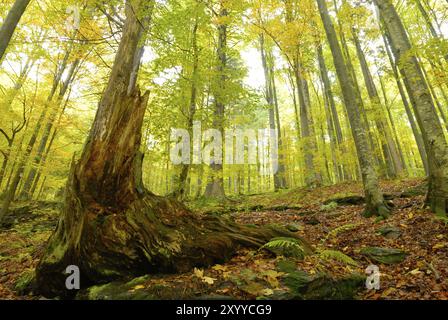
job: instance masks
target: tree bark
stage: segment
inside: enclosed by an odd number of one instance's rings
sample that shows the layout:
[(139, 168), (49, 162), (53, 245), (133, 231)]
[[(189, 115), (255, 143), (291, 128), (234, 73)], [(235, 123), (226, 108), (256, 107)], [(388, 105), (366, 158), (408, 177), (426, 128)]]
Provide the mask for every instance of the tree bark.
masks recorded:
[[(385, 44), (386, 50), (393, 72), (400, 94), (409, 121), (414, 135), (421, 159), (426, 175), (429, 175), (429, 166), (426, 152), (422, 136), (417, 125), (408, 99), (400, 77), (397, 65), (393, 57), (390, 47), (390, 39), (387, 35), (383, 35), (383, 40)], [(415, 103), (413, 99), (411, 99), (411, 103)]]
[[(196, 266), (205, 266), (225, 261), (241, 246), (258, 246), (275, 236), (280, 234), (292, 236), (288, 232), (272, 228), (254, 228), (241, 226), (221, 218), (193, 214), (176, 201), (155, 196), (144, 188), (141, 177), (143, 156), (139, 150), (141, 142), (141, 129), (149, 94), (141, 95), (138, 89), (128, 92), (134, 54), (137, 48), (140, 25), (136, 16), (141, 5), (140, 0), (126, 3), (127, 19), (108, 85), (99, 104), (98, 110), (79, 162), (73, 164), (66, 188), (65, 203), (57, 228), (49, 240), (46, 250), (36, 269), (36, 282), (40, 293), (49, 296), (59, 295), (69, 297), (74, 292), (66, 290), (64, 271), (68, 265), (77, 265), (80, 270), (83, 287), (93, 284), (122, 278), (160, 272), (185, 272)], [(303, 241), (306, 252), (312, 252), (311, 248)]]
[(366, 200), (366, 209), (364, 215), (369, 216), (375, 215), (388, 216), (390, 211), (385, 202), (382, 194), (379, 188), (378, 178), (372, 162), (372, 155), (366, 135), (366, 130), (362, 122), (360, 115), (360, 98), (356, 93), (354, 86), (353, 79), (350, 77), (348, 69), (344, 61), (343, 54), (337, 39), (337, 36), (326, 5), (325, 0), (317, 0), (319, 10), (327, 37), (331, 49), (336, 70), (343, 95), (356, 148), (363, 181)]
[(392, 131), (388, 123), (383, 114), (382, 106), (379, 95), (362, 48), (358, 38), (357, 31), (352, 28), (352, 33), (363, 75), (368, 94), (374, 109), (374, 118), (381, 140), (383, 152), (386, 160), (386, 166), (388, 170), (388, 175), (394, 178), (398, 175), (402, 174), (404, 170), (398, 151), (392, 136)]
[[(274, 67), (273, 63), (274, 63), (270, 50), (267, 48), (264, 34), (261, 34), (259, 39), (260, 43), (260, 49), (265, 79), (265, 97), (269, 107), (269, 125), (271, 130), (275, 131), (278, 142), (278, 148), (282, 151), (282, 135), (280, 127), (279, 110), (275, 82)], [(281, 151), (280, 150), (278, 157), (278, 170), (273, 174), (274, 180), (274, 188), (277, 190), (286, 188), (285, 172), (284, 159)]]
[[(226, 87), (225, 83), (227, 79), (226, 73), (227, 63), (227, 31), (228, 27), (225, 21), (218, 25), (218, 45), (217, 49), (218, 65), (217, 69), (219, 77), (218, 82), (218, 90), (214, 93), (215, 99), (214, 121), (213, 122), (214, 128), (219, 130), (223, 137), (224, 127), (224, 115), (225, 111), (224, 98), (224, 91)], [(223, 177), (223, 167), (222, 163), (212, 163), (210, 166), (210, 170), (207, 184), (204, 195), (210, 198), (221, 198), (225, 197)], [(219, 17), (225, 19), (228, 15), (228, 11), (222, 1), (220, 5)]]
[(6, 50), (9, 44), (13, 34), (22, 16), (31, 0), (16, 0), (8, 14), (5, 19), (5, 20), (0, 29), (0, 63), (4, 56)]
[(429, 168), (429, 183), (426, 203), (436, 214), (446, 215), (447, 210), (448, 188), (448, 145), (445, 139), (444, 132), (431, 98), (431, 94), (416, 56), (412, 51), (412, 47), (403, 25), (394, 7), (389, 0), (375, 0), (378, 9), (391, 40), (391, 46), (401, 73), (405, 81), (409, 95), (415, 101), (414, 110), (419, 126), (421, 130), (428, 158)]

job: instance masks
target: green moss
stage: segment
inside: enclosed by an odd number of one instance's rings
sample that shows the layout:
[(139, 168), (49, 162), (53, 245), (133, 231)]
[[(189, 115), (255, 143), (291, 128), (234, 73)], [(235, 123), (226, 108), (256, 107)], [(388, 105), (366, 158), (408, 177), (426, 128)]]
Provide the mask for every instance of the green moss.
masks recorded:
[(308, 300), (349, 300), (354, 298), (358, 290), (359, 290), (363, 287), (365, 280), (365, 276), (356, 273), (337, 279), (331, 277), (325, 274), (320, 274), (314, 277), (313, 277), (302, 271), (296, 271), (289, 274), (285, 277), (284, 282), (291, 290), (292, 298)]
[(35, 274), (34, 270), (30, 269), (28, 270), (23, 272), (20, 276), (15, 283), (15, 290), (20, 293), (22, 293), (27, 289), (34, 279), (35, 275)]
[(384, 264), (396, 264), (401, 262), (407, 257), (407, 253), (399, 249), (388, 248), (374, 247), (367, 247), (362, 249), (361, 250), (361, 254), (365, 255), (371, 259)]

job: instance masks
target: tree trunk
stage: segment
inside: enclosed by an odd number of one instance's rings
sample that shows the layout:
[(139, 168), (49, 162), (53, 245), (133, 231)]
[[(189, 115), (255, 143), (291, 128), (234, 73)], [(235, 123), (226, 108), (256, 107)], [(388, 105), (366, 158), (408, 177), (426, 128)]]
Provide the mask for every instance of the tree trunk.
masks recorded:
[(268, 64), (270, 69), (269, 73), (270, 77), (271, 88), (272, 88), (271, 92), (273, 97), (275, 116), (278, 145), (278, 169), (274, 176), (274, 180), (276, 180), (276, 189), (283, 189), (287, 188), (285, 162), (283, 142), (283, 135), (281, 131), (281, 125), (279, 107), (276, 84), (275, 80), (274, 63), (274, 59), (271, 52), (267, 53), (268, 60)]
[[(218, 84), (219, 89), (215, 93), (215, 107), (213, 124), (215, 129), (217, 129), (221, 132), (221, 136), (223, 136), (224, 127), (223, 126), (225, 109), (224, 102), (224, 92), (226, 87), (225, 85), (227, 78), (226, 74), (227, 62), (227, 22), (223, 22), (218, 25), (218, 45), (217, 49), (218, 63), (218, 68), (217, 68), (219, 77), (218, 81), (219, 85)], [(204, 195), (207, 197), (217, 198), (221, 198), (225, 197), (223, 177), (223, 167), (222, 163), (212, 163), (210, 166), (210, 170), (207, 184)], [(221, 1), (221, 6), (219, 14), (220, 19), (224, 19), (228, 16), (228, 12), (223, 3)]]
[(327, 37), (331, 49), (336, 70), (343, 95), (356, 148), (363, 181), (366, 200), (366, 205), (365, 216), (379, 215), (387, 217), (390, 211), (385, 202), (382, 194), (379, 188), (378, 178), (372, 162), (372, 155), (366, 135), (366, 131), (361, 120), (360, 113), (360, 98), (356, 93), (354, 86), (353, 79), (350, 77), (348, 69), (344, 61), (342, 51), (338, 42), (336, 32), (328, 12), (325, 0), (317, 0), (319, 10)]
[(381, 139), (382, 147), (386, 161), (386, 168), (387, 166), (389, 176), (394, 178), (398, 175), (402, 174), (404, 170), (398, 151), (392, 136), (392, 131), (387, 121), (384, 116), (379, 95), (362, 48), (356, 30), (352, 29), (352, 33), (363, 75), (368, 94), (374, 109), (374, 116), (376, 125)]
[[(140, 25), (136, 16), (139, 11), (140, 1), (125, 4), (127, 19), (108, 85), (100, 102), (92, 128), (79, 161), (73, 164), (66, 188), (65, 205), (56, 230), (51, 237), (45, 252), (36, 269), (36, 282), (40, 292), (48, 296), (60, 295), (69, 297), (74, 292), (66, 290), (64, 271), (68, 265), (77, 265), (80, 269), (83, 286), (126, 277), (161, 272), (185, 272), (196, 266), (204, 266), (225, 261), (241, 246), (259, 246), (277, 234), (292, 235), (286, 231), (270, 228), (260, 229), (242, 226), (216, 217), (196, 215), (184, 208), (180, 203), (153, 195), (143, 187), (141, 176), (143, 156), (139, 151), (141, 141), (141, 131), (148, 95), (141, 95), (136, 87), (128, 92), (134, 54), (137, 48)], [(303, 241), (306, 252), (311, 252), (311, 248)]]
[(311, 104), (308, 84), (303, 75), (303, 70), (301, 70), (301, 65), (297, 62), (295, 66), (295, 72), (296, 84), (298, 92), (300, 111), (301, 136), (302, 140), (306, 171), (305, 176), (305, 182), (308, 187), (317, 187), (321, 182), (318, 178), (319, 175), (316, 171), (314, 157), (317, 150), (315, 133), (311, 119)]
[[(36, 153), (34, 157), (33, 164), (25, 180), (24, 185), (20, 193), (19, 198), (22, 200), (28, 200), (32, 197), (30, 192), (34, 181), (38, 172), (37, 168), (41, 164), (45, 150), (53, 128), (56, 122), (58, 113), (58, 108), (53, 109), (55, 110), (51, 110), (48, 120), (44, 127), (43, 133), (38, 145)], [(67, 74), (67, 79), (63, 82), (58, 95), (56, 103), (56, 106), (60, 106), (61, 103), (69, 87), (75, 78), (77, 69), (80, 63), (80, 59), (76, 59), (72, 64)]]
[[(186, 111), (187, 117), (187, 129), (191, 137), (193, 134), (193, 126), (194, 118), (196, 111), (197, 95), (198, 91), (197, 84), (199, 68), (199, 53), (197, 41), (197, 37), (198, 29), (199, 25), (198, 16), (196, 15), (192, 33), (192, 47), (193, 51), (192, 64), (191, 85), (191, 89), (188, 110)], [(179, 178), (179, 184), (178, 188), (175, 192), (175, 196), (180, 200), (184, 199), (187, 187), (187, 178), (189, 174), (191, 166), (190, 164), (183, 164), (181, 170)]]
[(395, 9), (389, 0), (375, 0), (384, 24), (390, 36), (391, 46), (400, 70), (405, 80), (409, 95), (415, 102), (414, 107), (417, 120), (422, 133), (428, 158), (429, 168), (429, 181), (428, 192), (426, 202), (435, 213), (445, 215), (447, 210), (448, 188), (448, 145), (445, 138), (442, 126), (434, 107), (430, 92), (419, 64), (415, 55), (412, 51), (412, 47), (403, 25)]
[(5, 19), (0, 29), (0, 64), (3, 58), (3, 57), (18, 23), (31, 0), (16, 0), (14, 4)]
[[(333, 135), (335, 135), (336, 144), (345, 157), (347, 151), (344, 145), (344, 141), (338, 113), (337, 111), (333, 93), (330, 80), (328, 74), (328, 72), (323, 54), (322, 47), (318, 44), (317, 49), (319, 68), (324, 91), (324, 97), (330, 113), (327, 117), (331, 123), (327, 124), (333, 128)], [(340, 180), (351, 180), (351, 176), (347, 167), (345, 163), (338, 164), (338, 169)]]
[[(273, 78), (274, 78), (273, 72), (273, 68), (272, 63), (274, 62), (270, 58), (269, 50), (267, 50), (265, 41), (264, 34), (261, 34), (259, 39), (260, 43), (260, 49), (265, 79), (265, 97), (269, 107), (268, 116), (269, 114), (269, 125), (270, 129), (276, 132), (276, 136), (278, 140), (278, 147), (281, 151), (281, 136), (279, 115), (278, 108), (278, 101), (276, 101), (276, 95)], [(284, 179), (284, 175), (285, 171), (284, 168), (283, 159), (278, 158), (278, 170), (273, 174), (274, 178), (274, 186), (275, 190), (281, 189), (286, 187)]]
[[(421, 159), (426, 175), (429, 175), (429, 166), (426, 152), (422, 136), (417, 125), (409, 103), (409, 101), (406, 95), (406, 92), (403, 86), (396, 63), (393, 58), (392, 53), (390, 47), (390, 39), (387, 35), (383, 35), (383, 40), (385, 44), (386, 50), (396, 81), (404, 107), (414, 135)], [(413, 102), (413, 99), (410, 100)]]
[(57, 69), (51, 90), (43, 109), (37, 121), (30, 139), (23, 153), (20, 157), (19, 164), (11, 183), (8, 188), (0, 213), (0, 222), (5, 214), (7, 213), (12, 202), (13, 201), (20, 182), (24, 175), (26, 164), (31, 154), (38, 137), (39, 133), (50, 110), (50, 104), (55, 94), (64, 72), (72, 49), (71, 46), (67, 50), (63, 59)]

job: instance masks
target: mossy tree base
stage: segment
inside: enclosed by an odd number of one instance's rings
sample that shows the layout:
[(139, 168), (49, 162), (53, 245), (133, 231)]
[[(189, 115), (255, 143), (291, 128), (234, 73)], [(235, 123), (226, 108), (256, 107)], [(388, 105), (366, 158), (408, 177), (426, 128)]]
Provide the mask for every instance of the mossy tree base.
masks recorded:
[[(273, 227), (257, 228), (240, 225), (216, 216), (198, 215), (190, 212), (177, 202), (146, 193), (126, 208), (120, 210), (104, 207), (100, 207), (95, 204), (82, 205), (78, 198), (73, 198), (65, 209), (56, 231), (49, 241), (47, 251), (39, 263), (36, 273), (37, 285), (41, 293), (47, 296), (69, 296), (73, 293), (65, 289), (65, 280), (67, 276), (64, 272), (68, 265), (77, 265), (81, 272), (81, 286), (85, 288), (93, 284), (109, 282), (113, 280), (138, 276), (151, 273), (167, 273), (186, 272), (195, 267), (203, 267), (226, 261), (241, 247), (258, 247), (276, 236), (293, 236), (290, 232)], [(308, 253), (312, 250), (305, 242), (301, 241)]]
[[(186, 272), (196, 266), (205, 266), (226, 261), (241, 247), (258, 247), (276, 236), (294, 236), (289, 232), (272, 228), (254, 228), (239, 225), (221, 218), (195, 215), (176, 201), (155, 196), (145, 189), (142, 180), (141, 130), (149, 94), (141, 95), (139, 89), (130, 85), (130, 79), (135, 64), (140, 62), (134, 60), (141, 33), (141, 23), (136, 15), (143, 6), (144, 1), (126, 2), (126, 21), (109, 82), (100, 102), (88, 139), (78, 162), (72, 166), (65, 193), (65, 202), (57, 228), (51, 237), (36, 270), (36, 286), (42, 295), (70, 297), (76, 293), (65, 288), (67, 265), (79, 266), (81, 287), (86, 288), (90, 285), (152, 273)], [(310, 247), (302, 241), (305, 250), (311, 251)]]

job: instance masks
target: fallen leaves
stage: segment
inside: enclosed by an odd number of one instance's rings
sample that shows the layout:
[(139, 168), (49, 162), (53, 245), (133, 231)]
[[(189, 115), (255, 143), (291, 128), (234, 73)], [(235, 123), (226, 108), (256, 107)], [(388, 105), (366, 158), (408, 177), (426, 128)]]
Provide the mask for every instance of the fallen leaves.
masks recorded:
[[(360, 216), (364, 206), (337, 206), (337, 216), (321, 210), (322, 201), (342, 192), (357, 194), (361, 192), (360, 184), (353, 183), (320, 188), (310, 192), (294, 191), (243, 198), (249, 207), (253, 203), (263, 203), (270, 207), (274, 205), (305, 203), (300, 210), (240, 212), (233, 215), (238, 222), (260, 225), (273, 223), (286, 226), (297, 226), (297, 234), (306, 237), (315, 247), (333, 230), (343, 225), (356, 224), (357, 228), (338, 233), (337, 237), (331, 237), (327, 247), (341, 252), (359, 262), (360, 267), (352, 266), (349, 271), (347, 266), (335, 260), (323, 261), (316, 256), (308, 256), (302, 261), (288, 260), (293, 268), (300, 269), (310, 275), (316, 275), (323, 271), (335, 276), (342, 275), (355, 271), (363, 273), (370, 261), (361, 254), (361, 248), (370, 246), (400, 248), (409, 253), (408, 259), (398, 265), (388, 265), (378, 264), (381, 274), (381, 290), (360, 291), (359, 299), (448, 299), (448, 246), (447, 227), (443, 222), (438, 220), (429, 212), (421, 209), (422, 197), (394, 200), (396, 208), (388, 220), (375, 223), (374, 218), (366, 219)], [(130, 289), (141, 295), (140, 290), (148, 290), (155, 287), (172, 288), (176, 298), (193, 298), (204, 295), (217, 294), (242, 299), (253, 299), (257, 297), (273, 297), (277, 292), (285, 289), (282, 283), (285, 270), (278, 268), (282, 260), (253, 250), (241, 250), (231, 260), (224, 264), (218, 264), (206, 269), (196, 269), (185, 274), (165, 275), (149, 279), (146, 283), (136, 285)], [(34, 268), (38, 257), (31, 254), (48, 238), (48, 234), (41, 231), (31, 234), (12, 230), (0, 234), (0, 298), (20, 299), (33, 297), (20, 297), (13, 291), (14, 285), (25, 269)], [(378, 233), (378, 229), (387, 226), (399, 227), (403, 234), (397, 239), (388, 239)], [(383, 190), (389, 193), (406, 188), (403, 184), (414, 185), (419, 181), (401, 181), (399, 186), (395, 181), (382, 185)], [(310, 213), (321, 222), (316, 225), (304, 224), (303, 219)]]
[(194, 268), (194, 275), (198, 278), (204, 283), (205, 283), (209, 285), (213, 285), (214, 283), (217, 279), (215, 278), (209, 277), (204, 275), (204, 271), (201, 269)]

